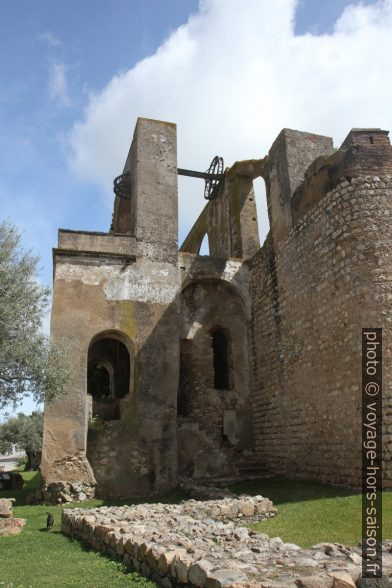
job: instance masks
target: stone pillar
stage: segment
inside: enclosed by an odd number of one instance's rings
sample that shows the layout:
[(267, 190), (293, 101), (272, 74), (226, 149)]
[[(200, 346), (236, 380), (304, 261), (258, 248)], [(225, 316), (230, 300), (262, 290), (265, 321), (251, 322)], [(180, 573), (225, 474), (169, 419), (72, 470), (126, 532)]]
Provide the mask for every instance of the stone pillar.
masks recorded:
[(274, 246), (276, 247), (280, 241), (286, 237), (292, 225), (291, 206), (291, 199), (296, 189), (304, 179), (304, 173), (309, 166), (317, 157), (329, 155), (333, 152), (333, 143), (331, 138), (319, 135), (288, 129), (283, 129), (273, 144), (268, 155), (268, 160), (265, 165), (264, 178), (266, 183), (268, 211)]
[(174, 123), (138, 118), (134, 133), (132, 144), (126, 161), (123, 174), (129, 172), (131, 183), (130, 199), (116, 197), (114, 221), (114, 231), (128, 233), (135, 235), (139, 243), (148, 243), (148, 249), (144, 248), (144, 252), (148, 257), (161, 258), (163, 245), (165, 256), (170, 248), (171, 255), (177, 257), (178, 221), (177, 181), (176, 128)]

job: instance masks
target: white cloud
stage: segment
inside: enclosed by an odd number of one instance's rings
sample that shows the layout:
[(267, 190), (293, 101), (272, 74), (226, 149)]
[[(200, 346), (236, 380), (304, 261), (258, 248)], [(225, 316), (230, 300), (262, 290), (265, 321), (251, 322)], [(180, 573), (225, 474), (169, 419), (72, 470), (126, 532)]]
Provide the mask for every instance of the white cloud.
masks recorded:
[(59, 63), (52, 63), (50, 67), (49, 74), (48, 84), (49, 92), (51, 99), (55, 102), (60, 106), (70, 106), (70, 100), (68, 92), (67, 73), (68, 67), (63, 63), (57, 62)]
[[(341, 142), (351, 127), (391, 127), (390, 98), (392, 94), (392, 78), (388, 75), (390, 56), (392, 52), (392, 0), (383, 0), (372, 6), (352, 5), (345, 10), (331, 34), (294, 36), (296, 0), (246, 0), (245, 4), (236, 0), (202, 0), (198, 13), (171, 35), (154, 55), (143, 60), (130, 70), (113, 77), (102, 92), (90, 98), (83, 120), (74, 126), (70, 138), (73, 151), (72, 168), (79, 175), (97, 183), (110, 192), (112, 178), (122, 170), (137, 116), (173, 121), (178, 124), (178, 161), (180, 167), (204, 170), (215, 154), (223, 155), (226, 165), (231, 165), (235, 160), (263, 156), (281, 129), (287, 127), (334, 136), (337, 143)], [(180, 223), (183, 231), (191, 226), (204, 202), (202, 197), (203, 185), (198, 181), (180, 178)], [(264, 234), (267, 224), (264, 203), (259, 215)]]

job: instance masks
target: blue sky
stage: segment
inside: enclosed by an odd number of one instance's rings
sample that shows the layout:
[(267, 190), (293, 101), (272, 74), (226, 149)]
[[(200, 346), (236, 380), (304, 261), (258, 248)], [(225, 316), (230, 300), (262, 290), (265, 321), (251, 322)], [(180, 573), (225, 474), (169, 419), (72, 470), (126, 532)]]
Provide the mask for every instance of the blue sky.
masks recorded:
[[(82, 114), (91, 92), (99, 92), (116, 72), (127, 70), (145, 56), (153, 53), (164, 39), (197, 8), (197, 2), (176, 0), (92, 1), (19, 0), (0, 3), (0, 41), (2, 58), (0, 62), (0, 142), (2, 156), (0, 160), (0, 219), (9, 216), (24, 231), (25, 243), (41, 256), (43, 268), (42, 279), (49, 284), (51, 280), (51, 247), (55, 244), (57, 226), (96, 230), (107, 230), (111, 220), (107, 208), (102, 212), (100, 189), (93, 184), (83, 182), (69, 170), (67, 134)], [(65, 87), (60, 83), (63, 75), (67, 81)], [(120, 173), (122, 164), (119, 160), (118, 167)]]
[[(228, 166), (236, 159), (263, 156), (281, 128), (290, 127), (332, 135), (338, 144), (353, 126), (381, 126), (391, 129), (390, 108), (392, 86), (387, 77), (392, 46), (392, 0), (360, 2), (308, 0), (204, 0), (200, 3), (194, 0), (34, 0), (17, 0), (0, 4), (0, 149), (0, 219), (9, 218), (22, 230), (24, 246), (41, 256), (40, 278), (44, 284), (52, 284), (51, 248), (56, 245), (58, 227), (89, 230), (108, 230), (111, 219), (111, 180), (122, 170), (137, 115), (177, 121), (179, 166), (205, 170), (215, 154), (223, 155)], [(202, 186), (196, 181), (180, 180), (180, 241), (185, 235), (203, 205)], [(260, 232), (263, 237), (268, 229), (261, 182), (257, 186)]]

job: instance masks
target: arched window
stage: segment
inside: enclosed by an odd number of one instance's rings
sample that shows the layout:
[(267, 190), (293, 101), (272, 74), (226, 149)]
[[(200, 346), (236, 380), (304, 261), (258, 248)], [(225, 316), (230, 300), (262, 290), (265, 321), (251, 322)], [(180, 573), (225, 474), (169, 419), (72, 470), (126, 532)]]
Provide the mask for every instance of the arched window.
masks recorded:
[(216, 389), (227, 390), (232, 388), (232, 384), (231, 380), (232, 372), (231, 344), (228, 330), (220, 327), (217, 327), (211, 331), (213, 356), (214, 382), (214, 388)]
[(203, 238), (200, 245), (198, 253), (198, 255), (205, 256), (209, 256), (210, 254), (210, 248), (209, 237), (208, 233), (206, 233)]
[(106, 366), (101, 363), (92, 364), (88, 370), (88, 378), (87, 387), (88, 393), (95, 398), (110, 398), (112, 395), (112, 384), (110, 370)]
[(108, 335), (100, 337), (90, 345), (88, 354), (87, 377), (87, 393), (93, 398), (92, 409), (93, 416), (99, 416), (107, 420), (117, 419), (120, 418), (118, 400), (128, 394), (130, 387), (130, 357), (127, 347), (119, 340)]

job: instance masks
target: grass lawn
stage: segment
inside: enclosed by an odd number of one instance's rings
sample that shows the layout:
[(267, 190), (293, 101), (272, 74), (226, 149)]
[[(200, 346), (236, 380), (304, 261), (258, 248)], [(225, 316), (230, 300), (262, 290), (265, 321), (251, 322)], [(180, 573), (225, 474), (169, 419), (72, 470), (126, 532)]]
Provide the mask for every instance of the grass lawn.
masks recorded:
[[(270, 520), (257, 523), (252, 525), (253, 529), (271, 536), (278, 536), (285, 542), (294, 543), (303, 547), (309, 547), (320, 542), (336, 542), (356, 546), (361, 537), (361, 493), (348, 489), (326, 485), (319, 483), (294, 480), (276, 476), (276, 477), (232, 485), (231, 491), (256, 495), (260, 494), (271, 499), (278, 510), (278, 515)], [(392, 538), (392, 492), (383, 492), (383, 539)]]
[[(39, 483), (39, 473), (21, 472), (26, 482), (23, 491), (4, 492), (0, 490), (0, 498), (13, 497), (17, 499), (13, 511), (13, 516), (27, 519), (27, 524), (18, 536), (0, 538), (0, 588), (8, 588), (75, 587), (79, 588), (118, 587), (127, 587), (152, 588), (156, 585), (135, 573), (128, 573), (120, 562), (115, 562), (103, 555), (87, 549), (78, 542), (60, 534), (61, 506), (24, 505), (24, 499)], [(97, 499), (82, 503), (73, 503), (68, 506), (96, 507), (110, 504), (121, 504)], [(52, 532), (46, 532), (46, 512), (51, 512), (56, 520)], [(184, 496), (178, 492), (159, 499), (168, 502), (181, 500)]]
[[(105, 556), (86, 549), (77, 541), (71, 540), (60, 533), (61, 506), (24, 505), (24, 499), (39, 483), (39, 475), (35, 473), (22, 473), (26, 482), (23, 490), (8, 493), (0, 491), (0, 497), (15, 496), (14, 516), (28, 519), (27, 523), (20, 536), (0, 538), (0, 588), (80, 587), (128, 587), (151, 588), (155, 585), (135, 573), (127, 573), (121, 563), (112, 561)], [(278, 509), (278, 515), (273, 519), (255, 524), (252, 528), (272, 536), (279, 536), (285, 541), (306, 547), (322, 541), (329, 541), (355, 545), (361, 536), (361, 495), (350, 490), (312, 482), (296, 481), (281, 477), (273, 477), (234, 485), (230, 488), (237, 493), (260, 494), (270, 498)], [(383, 494), (383, 529), (385, 538), (392, 538), (392, 492)], [(95, 499), (84, 503), (75, 503), (68, 506), (93, 507), (120, 504), (133, 504), (137, 501), (113, 502)], [(158, 499), (162, 502), (178, 502), (186, 496), (180, 492), (174, 492)], [(55, 516), (54, 530), (46, 533), (46, 514), (48, 510)]]

